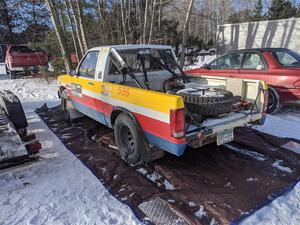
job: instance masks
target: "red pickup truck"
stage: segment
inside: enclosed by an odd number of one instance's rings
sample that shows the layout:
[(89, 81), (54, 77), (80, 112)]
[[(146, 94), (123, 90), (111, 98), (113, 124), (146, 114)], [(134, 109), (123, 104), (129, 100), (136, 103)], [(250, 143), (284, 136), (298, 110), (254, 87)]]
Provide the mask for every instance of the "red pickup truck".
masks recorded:
[(9, 74), (11, 79), (15, 79), (17, 74), (25, 74), (38, 72), (39, 68), (39, 66), (46, 66), (48, 62), (48, 56), (46, 53), (42, 52), (35, 51), (31, 49), (25, 45), (9, 45), (7, 48), (5, 60), (7, 71)]

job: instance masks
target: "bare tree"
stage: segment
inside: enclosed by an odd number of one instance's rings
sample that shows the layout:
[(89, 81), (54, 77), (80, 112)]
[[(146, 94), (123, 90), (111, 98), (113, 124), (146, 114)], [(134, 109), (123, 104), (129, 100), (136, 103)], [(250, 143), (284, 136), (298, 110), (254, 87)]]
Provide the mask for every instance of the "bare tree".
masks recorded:
[(72, 37), (74, 46), (77, 59), (80, 60), (82, 56), (82, 54), (78, 51), (80, 51), (79, 48), (78, 39), (76, 35), (75, 28), (73, 22), (72, 15), (71, 15), (69, 2), (66, 0), (64, 1), (67, 13), (67, 16), (70, 24)]
[(180, 66), (183, 66), (184, 64), (185, 57), (185, 53), (187, 42), (187, 29), (191, 13), (194, 1), (195, 0), (190, 0), (186, 14), (185, 19), (183, 26), (182, 33), (182, 45), (181, 49), (180, 58), (179, 63), (180, 61)]
[(143, 37), (142, 41), (145, 45), (146, 41), (146, 32), (148, 20), (148, 8), (149, 0), (146, 0), (145, 3), (145, 7), (144, 18), (143, 33)]
[(128, 44), (127, 35), (126, 25), (124, 11), (124, 4), (123, 0), (121, 0), (121, 14), (122, 26), (124, 37), (125, 44)]
[(79, 0), (76, 0), (76, 4), (78, 12), (78, 21), (80, 29), (84, 50), (86, 52), (88, 49), (85, 33), (83, 26), (82, 18), (83, 16), (82, 8), (79, 2)]
[(45, 0), (50, 13), (54, 28), (60, 45), (61, 51), (65, 66), (66, 72), (69, 73), (71, 69), (71, 65), (67, 52), (66, 44), (63, 35), (61, 27), (59, 23), (58, 13), (56, 11), (52, 0)]
[(154, 23), (155, 9), (156, 4), (156, 0), (153, 0), (152, 5), (151, 15), (150, 28), (149, 35), (148, 44), (151, 43), (152, 39), (153, 28), (154, 24), (152, 23)]
[(65, 0), (67, 3), (68, 1), (68, 3), (70, 7), (71, 13), (73, 16), (75, 26), (75, 30), (79, 46), (81, 53), (81, 55), (84, 55), (85, 51), (83, 44), (82, 38), (81, 35), (79, 22), (78, 15), (76, 8), (76, 6), (74, 4), (73, 0)]

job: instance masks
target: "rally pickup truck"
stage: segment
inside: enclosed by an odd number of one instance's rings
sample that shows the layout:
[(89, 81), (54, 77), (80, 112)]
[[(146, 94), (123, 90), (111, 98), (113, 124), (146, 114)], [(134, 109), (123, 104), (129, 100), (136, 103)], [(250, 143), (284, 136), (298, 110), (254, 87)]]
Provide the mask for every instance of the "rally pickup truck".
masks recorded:
[(71, 71), (69, 75), (62, 75), (58, 77), (59, 91), (63, 111), (66, 118), (75, 117), (81, 114), (89, 117), (113, 129), (116, 143), (122, 159), (131, 164), (139, 164), (147, 162), (162, 156), (163, 150), (180, 157), (188, 146), (197, 148), (209, 143), (215, 142), (220, 145), (234, 140), (234, 128), (248, 123), (257, 124), (263, 124), (267, 105), (267, 86), (264, 81), (219, 77), (194, 77), (184, 73), (178, 64), (172, 48), (164, 45), (117, 45), (92, 48), (85, 55), (75, 71)]
[(34, 73), (38, 72), (40, 66), (44, 67), (48, 65), (48, 56), (47, 54), (43, 52), (35, 51), (31, 49), (25, 45), (8, 45), (6, 52), (6, 54), (5, 61), (8, 74), (9, 74), (11, 79), (15, 79), (17, 74), (23, 74)]

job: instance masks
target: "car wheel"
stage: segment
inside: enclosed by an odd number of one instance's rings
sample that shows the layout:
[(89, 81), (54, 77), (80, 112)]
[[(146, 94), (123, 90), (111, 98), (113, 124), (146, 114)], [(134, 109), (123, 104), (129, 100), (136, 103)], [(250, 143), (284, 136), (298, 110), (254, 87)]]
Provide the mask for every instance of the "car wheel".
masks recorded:
[(210, 55), (215, 55), (216, 53), (213, 49), (211, 52), (210, 50)]
[(279, 112), (281, 108), (280, 97), (277, 91), (273, 87), (269, 87), (268, 90), (268, 104), (267, 113), (269, 114), (273, 114)]
[(141, 131), (135, 121), (128, 115), (122, 112), (116, 119), (114, 126), (114, 130), (115, 140), (119, 150), (122, 159), (128, 163), (135, 165), (144, 163), (143, 157), (147, 152), (147, 143)]
[(16, 79), (16, 72), (15, 71), (9, 70), (9, 73), (10, 79)]

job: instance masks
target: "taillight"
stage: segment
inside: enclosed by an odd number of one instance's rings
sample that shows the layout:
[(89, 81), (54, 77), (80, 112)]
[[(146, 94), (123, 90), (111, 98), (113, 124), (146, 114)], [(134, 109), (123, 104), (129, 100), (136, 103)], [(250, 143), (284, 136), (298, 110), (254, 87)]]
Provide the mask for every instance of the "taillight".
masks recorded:
[(296, 88), (300, 88), (300, 80), (299, 80), (295, 82), (294, 85)]
[(9, 62), (12, 63), (13, 63), (13, 57), (11, 56), (9, 56)]
[(178, 109), (174, 110), (171, 110), (170, 120), (171, 132), (171, 136), (175, 138), (183, 138), (185, 135), (185, 118), (184, 109)]

